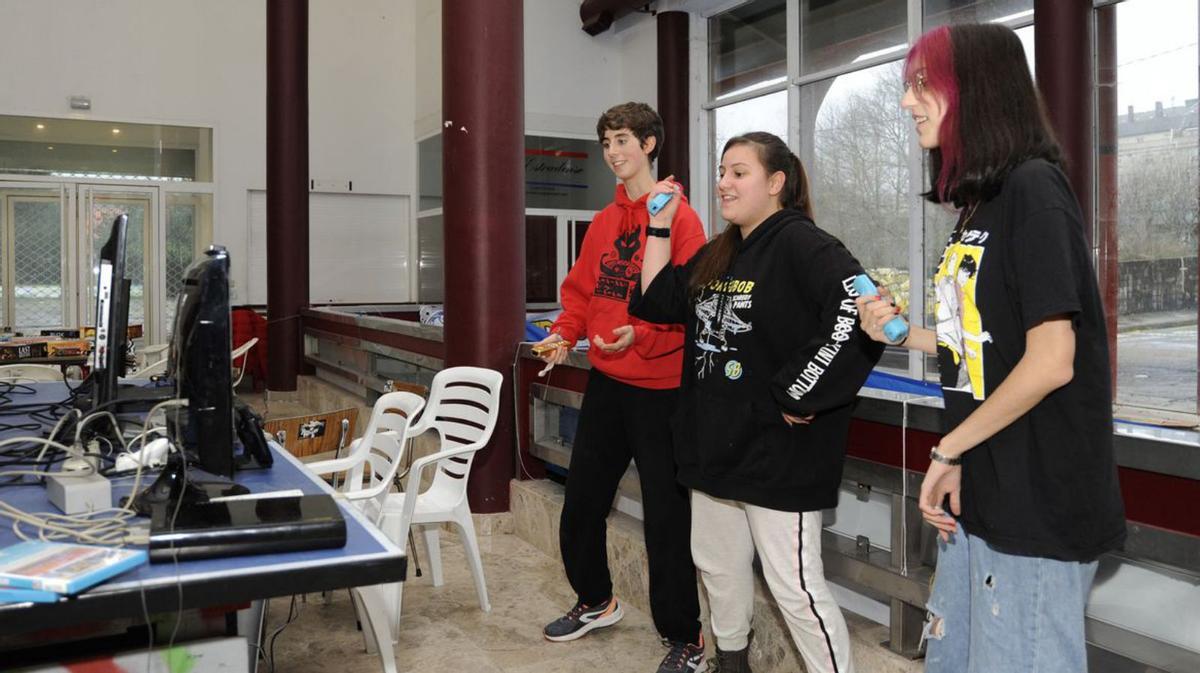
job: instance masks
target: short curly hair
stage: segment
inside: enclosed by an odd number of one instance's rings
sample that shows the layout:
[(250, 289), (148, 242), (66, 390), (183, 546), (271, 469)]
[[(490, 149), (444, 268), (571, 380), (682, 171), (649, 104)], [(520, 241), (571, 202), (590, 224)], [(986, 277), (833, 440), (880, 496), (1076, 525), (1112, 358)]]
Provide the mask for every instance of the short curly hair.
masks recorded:
[(612, 107), (600, 116), (596, 128), (599, 141), (603, 143), (606, 131), (614, 131), (628, 128), (638, 139), (640, 144), (644, 146), (650, 136), (656, 138), (656, 144), (649, 154), (649, 159), (652, 164), (657, 157), (664, 140), (663, 122), (659, 114), (647, 104), (638, 102), (628, 102)]

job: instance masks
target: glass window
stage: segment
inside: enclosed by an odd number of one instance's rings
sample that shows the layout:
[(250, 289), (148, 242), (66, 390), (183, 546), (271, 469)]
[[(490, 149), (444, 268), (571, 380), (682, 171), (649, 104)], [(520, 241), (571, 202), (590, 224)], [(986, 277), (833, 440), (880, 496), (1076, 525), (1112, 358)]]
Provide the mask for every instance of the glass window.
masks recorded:
[(787, 81), (787, 37), (786, 0), (755, 0), (709, 20), (709, 60), (711, 71), (710, 97), (716, 99)]
[(61, 327), (64, 323), (62, 256), (62, 204), (58, 195), (48, 196), (17, 195), (8, 195), (9, 218), (12, 224), (11, 237), (14, 293), (12, 299), (14, 313), (11, 326), (17, 331), (36, 334), (39, 329)]
[(181, 292), (184, 271), (199, 257), (212, 240), (211, 228), (212, 222), (212, 195), (171, 192), (165, 194), (166, 222), (166, 234), (164, 267), (165, 281), (164, 319), (168, 338), (172, 331), (178, 298)]
[(440, 214), (418, 218), (418, 301), (422, 303), (439, 303), (443, 301), (444, 290), (443, 218)]
[[(140, 194), (126, 195), (110, 193), (95, 195), (91, 208), (92, 224), (92, 264), (97, 274), (99, 268), (100, 250), (110, 235), (115, 218), (121, 214), (127, 214), (125, 269), (125, 277), (131, 281), (129, 304), (128, 325), (145, 325), (149, 298), (146, 291), (145, 268), (147, 229), (152, 226), (152, 201), (148, 196)], [(93, 275), (87, 306), (88, 325), (95, 325), (96, 282)]]
[[(755, 131), (763, 131), (775, 134), (786, 141), (788, 137), (787, 113), (788, 101), (787, 91), (781, 91), (719, 107), (714, 110), (713, 176), (715, 182), (722, 148), (730, 138), (743, 133)], [(715, 202), (710, 205), (710, 222), (721, 222)], [(724, 229), (723, 223), (718, 226), (710, 226), (711, 231), (718, 232)]]
[(557, 216), (548, 216), (526, 215), (526, 302), (531, 303), (553, 303), (557, 301), (558, 280), (557, 275)]
[(714, 118), (714, 165), (719, 164), (720, 158), (719, 154), (727, 141), (737, 135), (754, 131), (767, 131), (787, 141), (787, 91), (782, 91), (716, 108)]
[(1020, 21), (1032, 17), (1034, 0), (924, 0), (924, 17), (925, 29), (947, 24)]
[(615, 179), (604, 159), (602, 146), (594, 139), (575, 139), (528, 135), (525, 138), (525, 155), (524, 159), (526, 207), (566, 210), (602, 210), (614, 199)]
[(904, 56), (907, 40), (907, 0), (887, 0), (868, 3), (849, 3), (832, 0), (800, 0), (801, 74), (809, 74), (886, 55)]
[(1102, 293), (1110, 312), (1116, 307), (1116, 400), (1120, 405), (1190, 413), (1197, 413), (1197, 228), (1198, 212), (1197, 93), (1197, 4), (1191, 0), (1131, 0), (1096, 11), (1099, 97), (1097, 240)]
[(418, 211), (424, 211), (442, 207), (443, 156), (442, 137), (438, 134), (422, 140), (418, 144), (418, 164), (419, 194)]
[[(801, 89), (801, 125), (806, 150), (803, 159), (808, 173), (816, 223), (842, 240), (871, 275), (887, 285), (896, 295), (902, 310), (907, 310), (910, 282), (908, 254), (909, 212), (912, 202), (909, 180), (908, 156), (912, 119), (898, 106), (902, 91), (901, 62), (893, 62), (808, 85)], [(907, 358), (901, 354), (885, 359), (884, 366), (906, 368)]]
[(207, 128), (0, 115), (0, 173), (114, 179), (171, 181), (178, 182), (212, 182), (212, 132)]

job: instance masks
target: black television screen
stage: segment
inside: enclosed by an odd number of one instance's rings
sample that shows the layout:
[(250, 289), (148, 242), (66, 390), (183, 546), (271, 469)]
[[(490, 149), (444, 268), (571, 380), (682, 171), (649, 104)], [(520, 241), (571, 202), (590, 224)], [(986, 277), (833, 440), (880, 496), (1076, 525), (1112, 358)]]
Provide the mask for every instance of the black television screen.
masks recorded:
[(188, 400), (188, 407), (173, 415), (174, 421), (168, 425), (173, 441), (210, 473), (231, 478), (234, 472), (233, 431), (234, 426), (231, 369), (231, 325), (229, 295), (229, 257), (225, 247), (214, 245), (185, 272), (170, 347), (168, 375), (176, 380), (176, 397)]
[(100, 250), (97, 283), (96, 310), (95, 314), (96, 326), (93, 347), (91, 403), (94, 409), (116, 399), (118, 378), (124, 373), (127, 333), (128, 309), (130, 283), (125, 277), (125, 263), (128, 219), (126, 214), (119, 214), (114, 220), (107, 240)]

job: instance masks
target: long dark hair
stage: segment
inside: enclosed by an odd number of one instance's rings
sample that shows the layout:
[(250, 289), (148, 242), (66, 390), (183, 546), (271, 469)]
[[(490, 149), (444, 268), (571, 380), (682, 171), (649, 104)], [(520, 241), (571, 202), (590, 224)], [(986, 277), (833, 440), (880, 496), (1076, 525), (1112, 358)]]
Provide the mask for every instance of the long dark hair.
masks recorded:
[[(721, 157), (733, 146), (748, 145), (753, 147), (768, 177), (777, 172), (784, 172), (785, 180), (779, 199), (781, 207), (798, 210), (811, 220), (813, 216), (806, 172), (799, 159), (778, 136), (765, 132), (750, 132), (730, 138), (723, 147)], [(724, 231), (705, 246), (690, 278), (690, 286), (693, 292), (698, 292), (704, 287), (724, 274), (736, 255), (740, 240), (736, 225), (729, 224)]]
[(930, 190), (922, 195), (933, 203), (951, 202), (957, 207), (990, 199), (998, 194), (1010, 171), (1028, 159), (1041, 158), (1062, 167), (1064, 163), (1063, 154), (1048, 123), (1042, 102), (1033, 82), (1020, 40), (1011, 29), (995, 24), (962, 24), (936, 28), (925, 33), (909, 51), (905, 65), (906, 80), (913, 81), (914, 71), (924, 68), (926, 86), (946, 100), (946, 110), (939, 129), (939, 146), (929, 151)]

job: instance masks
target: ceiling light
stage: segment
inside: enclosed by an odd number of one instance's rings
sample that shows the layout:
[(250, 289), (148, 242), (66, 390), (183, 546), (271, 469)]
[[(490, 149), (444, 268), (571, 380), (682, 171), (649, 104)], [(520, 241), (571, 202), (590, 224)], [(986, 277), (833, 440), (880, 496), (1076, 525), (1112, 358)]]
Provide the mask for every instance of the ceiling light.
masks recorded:
[(121, 132), (122, 131), (118, 128), (113, 128), (112, 131), (113, 134), (120, 134)]
[(46, 128), (44, 124), (40, 123), (39, 123), (35, 125), (38, 130), (43, 130)]

